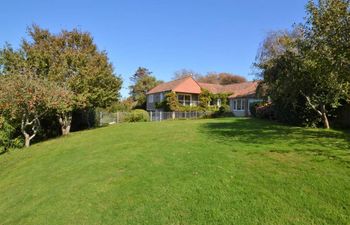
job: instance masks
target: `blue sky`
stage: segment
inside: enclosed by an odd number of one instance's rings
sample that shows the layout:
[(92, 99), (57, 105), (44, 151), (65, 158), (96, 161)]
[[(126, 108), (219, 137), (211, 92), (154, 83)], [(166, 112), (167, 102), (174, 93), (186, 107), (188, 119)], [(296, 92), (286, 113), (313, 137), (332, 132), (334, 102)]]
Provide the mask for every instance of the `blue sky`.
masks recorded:
[(125, 83), (121, 94), (126, 97), (128, 93), (129, 78), (139, 66), (148, 67), (157, 78), (166, 81), (170, 80), (175, 71), (185, 68), (201, 73), (212, 72), (230, 72), (242, 75), (250, 80), (254, 78), (252, 67), (259, 45), (267, 33), (272, 30), (289, 28), (295, 23), (302, 22), (305, 15), (305, 5), (307, 0), (208, 0), (142, 0), (92, 1), (87, 0), (71, 1), (62, 0), (42, 1), (26, 1), (13, 0), (1, 2), (0, 22), (2, 20), (2, 27), (0, 31), (0, 43), (2, 47), (6, 41), (17, 48), (22, 37), (26, 37), (26, 27), (34, 23), (55, 33), (62, 29), (70, 29), (75, 27), (91, 33), (100, 50), (106, 50), (117, 74), (121, 75)]

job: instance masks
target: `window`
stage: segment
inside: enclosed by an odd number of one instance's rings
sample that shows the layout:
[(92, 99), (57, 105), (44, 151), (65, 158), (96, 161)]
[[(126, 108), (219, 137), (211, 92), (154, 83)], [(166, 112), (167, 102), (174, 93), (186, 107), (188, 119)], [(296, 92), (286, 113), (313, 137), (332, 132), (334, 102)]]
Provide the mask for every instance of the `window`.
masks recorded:
[(160, 101), (161, 103), (164, 99), (164, 93), (160, 93)]
[(178, 100), (180, 104), (185, 106), (186, 105), (190, 105), (191, 103), (191, 95), (187, 95), (181, 94), (177, 96), (178, 98)]
[(234, 99), (233, 102), (233, 110), (241, 111), (245, 110), (245, 99)]
[(238, 99), (237, 102), (237, 110), (241, 110), (242, 104), (241, 103), (241, 99)]
[(153, 98), (153, 94), (152, 94), (148, 96), (148, 101), (149, 103), (153, 103), (154, 99)]

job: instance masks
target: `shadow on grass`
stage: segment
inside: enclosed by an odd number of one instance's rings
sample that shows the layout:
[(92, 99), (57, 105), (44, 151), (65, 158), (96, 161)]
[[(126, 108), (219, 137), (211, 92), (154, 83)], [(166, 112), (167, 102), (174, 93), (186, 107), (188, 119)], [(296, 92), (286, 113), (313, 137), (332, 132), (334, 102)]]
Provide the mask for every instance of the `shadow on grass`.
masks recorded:
[[(346, 156), (350, 157), (350, 134), (344, 131), (340, 131), (317, 129), (312, 129), (288, 126), (268, 121), (246, 118), (238, 118), (234, 120), (224, 119), (219, 122), (209, 122), (201, 126), (200, 130), (205, 133), (211, 138), (223, 144), (228, 144), (234, 146), (235, 144), (252, 145), (266, 149), (267, 145), (271, 145), (275, 148), (281, 147), (281, 151), (287, 152), (290, 151), (299, 151), (308, 152), (317, 155), (324, 155), (328, 157), (336, 158), (340, 156)], [(278, 150), (269, 150), (272, 151), (280, 151)], [(337, 150), (337, 154), (333, 153)]]

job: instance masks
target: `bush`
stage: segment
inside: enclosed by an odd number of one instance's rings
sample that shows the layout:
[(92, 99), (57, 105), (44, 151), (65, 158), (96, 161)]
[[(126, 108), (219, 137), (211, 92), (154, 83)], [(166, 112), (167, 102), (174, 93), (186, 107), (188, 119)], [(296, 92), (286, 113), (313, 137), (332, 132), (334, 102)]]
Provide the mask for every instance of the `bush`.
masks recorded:
[(223, 114), (228, 112), (232, 112), (230, 111), (230, 107), (227, 105), (222, 105), (221, 107), (220, 105), (218, 112), (220, 113), (218, 114)]
[(227, 105), (223, 105), (221, 106), (220, 106), (218, 110), (211, 116), (215, 118), (220, 117), (229, 117), (234, 115), (232, 113), (229, 106)]
[(249, 106), (249, 109), (252, 117), (257, 117), (257, 108), (265, 104), (261, 102), (253, 102), (255, 103), (251, 103)]
[(19, 148), (23, 146), (23, 144), (20, 138), (14, 138), (14, 135), (16, 130), (4, 117), (0, 116), (0, 153), (2, 153), (10, 149), (11, 148)]
[(130, 112), (135, 105), (136, 103), (134, 102), (130, 99), (126, 99), (121, 101), (113, 103), (110, 107), (107, 108), (107, 111), (111, 113), (122, 112)]
[(256, 107), (256, 116), (257, 118), (273, 120), (275, 119), (275, 113), (273, 107), (271, 103), (263, 103), (265, 104), (260, 104), (260, 105)]
[(125, 117), (126, 122), (146, 122), (150, 120), (149, 115), (147, 111), (140, 109), (135, 109), (137, 110), (132, 110), (126, 118)]

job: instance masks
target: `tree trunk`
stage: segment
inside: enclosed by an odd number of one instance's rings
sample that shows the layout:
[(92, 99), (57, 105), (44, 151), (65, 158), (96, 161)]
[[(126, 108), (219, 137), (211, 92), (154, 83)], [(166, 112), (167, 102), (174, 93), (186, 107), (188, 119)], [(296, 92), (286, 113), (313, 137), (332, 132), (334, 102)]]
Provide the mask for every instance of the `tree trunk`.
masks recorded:
[(324, 128), (329, 129), (330, 127), (326, 111), (325, 105), (322, 105), (321, 107), (322, 121), (324, 125)]
[(70, 113), (66, 113), (59, 116), (59, 122), (61, 126), (62, 135), (65, 136), (69, 134), (70, 132), (72, 118), (72, 114)]
[(321, 104), (319, 105), (320, 109), (320, 110), (313, 104), (312, 103), (309, 97), (307, 96), (302, 92), (301, 92), (305, 97), (307, 101), (307, 102), (312, 108), (321, 118), (325, 129), (329, 129), (330, 127), (327, 115), (327, 112), (325, 104)]
[[(22, 119), (21, 127), (21, 131), (24, 136), (25, 140), (25, 147), (29, 147), (30, 145), (31, 140), (35, 137), (40, 126), (40, 122), (37, 115), (35, 115), (33, 120), (29, 122), (28, 116), (25, 114), (23, 114)], [(31, 127), (32, 133), (32, 135), (29, 134), (26, 130), (27, 127)]]
[(30, 136), (28, 134), (24, 134), (25, 140), (25, 146), (27, 149), (30, 145)]

